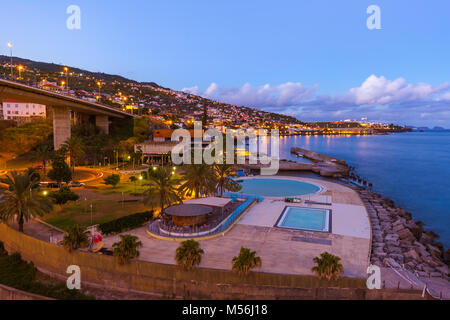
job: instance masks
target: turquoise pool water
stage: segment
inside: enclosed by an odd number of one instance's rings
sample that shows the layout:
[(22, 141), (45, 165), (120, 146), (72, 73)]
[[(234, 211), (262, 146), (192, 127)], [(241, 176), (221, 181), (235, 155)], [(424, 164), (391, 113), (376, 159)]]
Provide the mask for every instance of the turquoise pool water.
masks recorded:
[(277, 225), (278, 227), (307, 230), (315, 231), (328, 232), (329, 230), (329, 210), (318, 209), (314, 209), (298, 207), (287, 207)]
[(321, 190), (318, 186), (313, 184), (300, 181), (284, 179), (256, 178), (258, 179), (250, 179), (238, 180), (242, 186), (242, 189), (238, 192), (243, 194), (264, 196), (275, 197), (286, 197), (299, 196), (317, 193)]

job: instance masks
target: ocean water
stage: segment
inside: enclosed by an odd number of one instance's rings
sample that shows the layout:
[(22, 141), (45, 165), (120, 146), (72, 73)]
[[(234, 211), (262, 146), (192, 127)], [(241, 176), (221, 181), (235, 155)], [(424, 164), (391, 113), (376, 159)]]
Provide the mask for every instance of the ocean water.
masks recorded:
[(390, 199), (413, 215), (415, 221), (419, 220), (425, 223), (426, 227), (440, 235), (439, 241), (443, 243), (446, 248), (450, 248), (450, 132), (425, 132), (399, 133), (387, 135), (359, 136), (305, 136), (283, 137), (280, 142), (280, 159), (298, 160), (296, 156), (290, 154), (290, 148), (295, 146), (343, 159), (350, 165), (356, 168), (356, 174), (373, 183), (373, 190)]

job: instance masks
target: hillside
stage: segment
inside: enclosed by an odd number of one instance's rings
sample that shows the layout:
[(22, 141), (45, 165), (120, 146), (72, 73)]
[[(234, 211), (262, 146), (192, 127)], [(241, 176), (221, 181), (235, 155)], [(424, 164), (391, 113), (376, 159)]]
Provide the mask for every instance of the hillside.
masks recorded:
[[(84, 98), (95, 98), (98, 94), (97, 82), (101, 81), (101, 102), (121, 109), (126, 105), (133, 105), (137, 108), (134, 113), (159, 115), (166, 120), (171, 119), (174, 124), (184, 122), (188, 120), (202, 120), (206, 111), (208, 121), (218, 123), (232, 127), (237, 126), (265, 127), (270, 128), (282, 126), (289, 123), (302, 123), (298, 120), (289, 116), (267, 112), (257, 109), (240, 106), (232, 105), (190, 94), (165, 88), (154, 82), (138, 82), (121, 76), (95, 72), (69, 66), (69, 87), (72, 94)], [(24, 66), (21, 82), (35, 86), (44, 80), (58, 84), (66, 80), (62, 65), (52, 63), (40, 62), (14, 57), (14, 74), (18, 75), (18, 65)], [(10, 74), (9, 57), (0, 55), (0, 76), (8, 78)], [(120, 99), (127, 96), (126, 102)]]

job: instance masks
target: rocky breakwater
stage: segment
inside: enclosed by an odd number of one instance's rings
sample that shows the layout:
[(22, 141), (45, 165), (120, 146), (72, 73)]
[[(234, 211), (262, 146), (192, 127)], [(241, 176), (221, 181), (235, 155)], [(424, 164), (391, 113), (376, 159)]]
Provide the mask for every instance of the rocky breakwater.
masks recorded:
[(410, 214), (403, 209), (395, 206), (392, 200), (383, 198), (379, 195), (364, 189), (360, 189), (359, 193), (368, 211), (372, 228), (372, 246), (371, 263), (380, 266), (388, 267), (397, 264), (410, 271), (420, 277), (441, 277), (449, 280), (450, 273), (449, 262), (444, 258), (449, 254), (444, 252), (442, 244), (435, 241), (438, 236), (431, 231), (423, 229), (423, 223), (419, 222), (414, 222)]
[(310, 166), (311, 171), (325, 177), (340, 178), (348, 176), (350, 169), (344, 160), (339, 159), (307, 150), (301, 148), (293, 147), (290, 151), (298, 156), (301, 156), (313, 162)]

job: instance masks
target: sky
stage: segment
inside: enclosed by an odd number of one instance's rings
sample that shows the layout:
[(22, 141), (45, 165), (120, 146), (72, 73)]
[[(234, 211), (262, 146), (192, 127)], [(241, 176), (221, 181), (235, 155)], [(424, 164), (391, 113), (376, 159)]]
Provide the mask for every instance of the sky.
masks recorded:
[[(0, 54), (10, 54), (6, 42), (13, 42), (13, 55), (34, 60), (58, 63), (90, 70), (121, 75), (139, 81), (153, 81), (163, 86), (196, 94), (229, 103), (248, 106), (292, 115), (303, 121), (320, 121), (368, 118), (368, 120), (419, 126), (440, 126), (450, 128), (450, 1), (446, 0), (292, 0), (226, 0), (164, 0), (97, 1), (73, 0), (16, 0), (2, 2), (0, 25)], [(68, 29), (67, 20), (72, 16), (66, 12), (70, 4), (80, 7), (80, 29)], [(380, 10), (380, 29), (369, 29), (366, 22), (374, 13), (366, 13), (370, 5), (376, 5)]]

